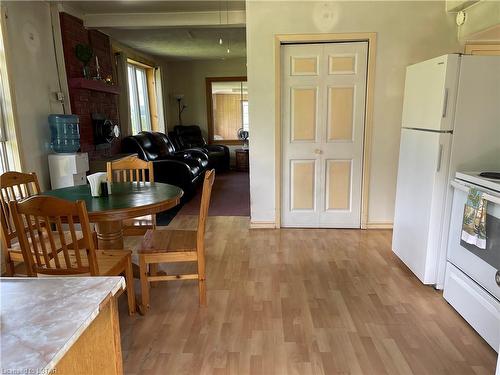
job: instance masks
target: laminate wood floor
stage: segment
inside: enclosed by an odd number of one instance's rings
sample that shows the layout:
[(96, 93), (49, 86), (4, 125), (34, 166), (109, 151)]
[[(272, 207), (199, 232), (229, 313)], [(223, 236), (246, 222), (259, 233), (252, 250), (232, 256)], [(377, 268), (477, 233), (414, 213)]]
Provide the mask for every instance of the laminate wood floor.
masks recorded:
[[(413, 374), (493, 374), (497, 355), (432, 287), (423, 286), (418, 280), (390, 251), (391, 231), (319, 230), (313, 229), (249, 230), (248, 217), (209, 217), (207, 229), (207, 274), (208, 308), (198, 308), (197, 283), (190, 281), (163, 283), (151, 291), (151, 311), (145, 316), (128, 317), (125, 298), (120, 300), (120, 318), (125, 374)], [(196, 228), (196, 216), (181, 216), (175, 218), (169, 227), (182, 228)], [(129, 246), (134, 246), (134, 240), (129, 240)]]

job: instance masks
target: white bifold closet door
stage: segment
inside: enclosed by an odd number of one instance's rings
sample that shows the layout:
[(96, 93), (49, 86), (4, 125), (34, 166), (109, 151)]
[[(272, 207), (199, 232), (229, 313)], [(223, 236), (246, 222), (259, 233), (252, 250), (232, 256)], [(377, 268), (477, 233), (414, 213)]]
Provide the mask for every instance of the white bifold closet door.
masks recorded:
[(282, 124), (282, 193), (281, 226), (288, 227), (360, 228), (364, 128), (368, 42), (351, 42), (349, 43), (335, 43), (283, 45), (281, 50)]

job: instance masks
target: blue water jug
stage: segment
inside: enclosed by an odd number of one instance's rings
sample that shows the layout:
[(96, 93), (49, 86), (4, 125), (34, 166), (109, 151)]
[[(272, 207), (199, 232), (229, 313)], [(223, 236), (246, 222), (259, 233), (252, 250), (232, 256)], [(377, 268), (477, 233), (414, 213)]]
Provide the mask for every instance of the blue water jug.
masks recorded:
[(78, 151), (80, 147), (79, 116), (73, 115), (52, 114), (48, 117), (51, 134), (51, 147), (54, 152), (59, 153), (73, 153)]

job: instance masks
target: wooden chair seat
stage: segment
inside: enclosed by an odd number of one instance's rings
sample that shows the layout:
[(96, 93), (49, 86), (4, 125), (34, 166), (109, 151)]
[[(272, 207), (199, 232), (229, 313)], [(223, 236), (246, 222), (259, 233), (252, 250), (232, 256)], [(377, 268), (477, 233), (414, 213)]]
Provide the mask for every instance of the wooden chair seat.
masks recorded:
[[(99, 276), (111, 276), (119, 274), (125, 270), (124, 266), (127, 262), (127, 258), (133, 253), (129, 250), (95, 250)], [(71, 254), (69, 257), (71, 266), (73, 268), (78, 268), (78, 262), (75, 254)], [(83, 252), (87, 250), (80, 250), (82, 263), (83, 267), (89, 267), (88, 259)], [(50, 267), (51, 271), (56, 268), (56, 259), (50, 259)], [(60, 264), (65, 261), (64, 258), (64, 254), (58, 253), (58, 258)], [(90, 273), (79, 273), (76, 275), (81, 276), (91, 275)], [(43, 270), (38, 272), (42, 274)]]
[(197, 248), (196, 249), (197, 232), (193, 230), (148, 230), (145, 235), (142, 242), (141, 247), (138, 252), (139, 254), (144, 253), (144, 254), (148, 253), (183, 252), (196, 252)]

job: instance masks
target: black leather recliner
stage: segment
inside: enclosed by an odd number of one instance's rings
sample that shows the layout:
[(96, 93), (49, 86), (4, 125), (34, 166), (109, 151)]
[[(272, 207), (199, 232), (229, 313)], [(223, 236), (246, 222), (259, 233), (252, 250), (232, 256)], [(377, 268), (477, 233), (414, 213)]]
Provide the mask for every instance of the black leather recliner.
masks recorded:
[(136, 135), (127, 137), (122, 140), (122, 152), (129, 153), (137, 153), (139, 158), (153, 162), (155, 181), (167, 183), (178, 186), (184, 190), (184, 199), (190, 197), (195, 193), (197, 184), (203, 180), (204, 173), (208, 166), (208, 156), (200, 150), (187, 150), (177, 151), (169, 138), (165, 134), (157, 132), (142, 132)]
[(169, 132), (169, 136), (172, 140), (178, 150), (194, 149), (200, 149), (208, 155), (209, 161), (209, 168), (214, 168), (218, 171), (224, 171), (229, 170), (230, 164), (230, 156), (229, 149), (226, 145), (212, 144), (207, 144), (201, 133), (201, 129), (196, 125), (185, 126), (183, 125), (177, 125), (172, 132)]

